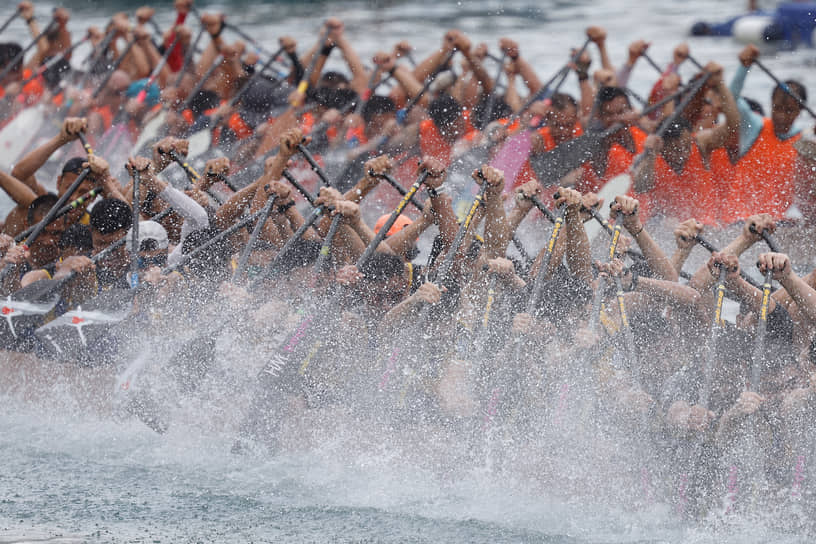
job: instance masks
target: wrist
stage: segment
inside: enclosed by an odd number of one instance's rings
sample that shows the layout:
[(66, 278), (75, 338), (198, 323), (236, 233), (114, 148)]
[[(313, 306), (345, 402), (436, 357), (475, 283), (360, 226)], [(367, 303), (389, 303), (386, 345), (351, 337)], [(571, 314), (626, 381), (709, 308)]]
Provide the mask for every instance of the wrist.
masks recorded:
[(631, 227), (627, 227), (627, 229), (632, 237), (636, 238), (641, 234), (643, 233), (644, 229), (645, 228), (643, 224), (638, 224), (640, 225), (634, 225)]

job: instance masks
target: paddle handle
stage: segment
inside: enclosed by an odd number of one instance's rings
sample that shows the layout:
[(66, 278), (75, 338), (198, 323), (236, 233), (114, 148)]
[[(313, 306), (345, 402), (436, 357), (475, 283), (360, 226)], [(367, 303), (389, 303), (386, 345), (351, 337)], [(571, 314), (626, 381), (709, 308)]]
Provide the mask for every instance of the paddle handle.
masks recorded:
[[(408, 191), (404, 188), (390, 175), (386, 173), (379, 175), (379, 176), (399, 192), (401, 196), (405, 197)], [(416, 209), (420, 211), (424, 211), (424, 205), (416, 201), (412, 195), (410, 202)]]
[(13, 13), (3, 24), (0, 28), (0, 33), (4, 32), (8, 27), (16, 18), (20, 16), (20, 12), (19, 9)]
[(315, 197), (301, 184), (297, 180), (288, 169), (284, 169), (281, 175), (291, 183), (296, 190), (301, 193), (313, 208), (315, 205)]
[(341, 214), (337, 213), (332, 219), (329, 229), (324, 239), (319, 252), (317, 260), (315, 262), (313, 270), (315, 275), (315, 280), (318, 274), (322, 273), (326, 265), (326, 263), (331, 252), (333, 241), (338, 231), (343, 218)]
[(358, 269), (361, 269), (368, 261), (374, 253), (379, 245), (386, 236), (388, 232), (401, 214), (414, 195), (424, 183), (429, 175), (429, 171), (425, 170), (421, 174), (417, 180), (405, 194), (403, 198), (397, 206), (383, 226), (382, 226), (356, 263)]
[(720, 266), (716, 291), (716, 300), (714, 316), (711, 326), (707, 349), (707, 356), (705, 368), (703, 369), (704, 377), (704, 381), (702, 389), (700, 393), (700, 405), (707, 408), (709, 403), (710, 394), (713, 382), (713, 373), (716, 362), (717, 348), (717, 344), (719, 337), (719, 333), (723, 325), (722, 316), (722, 311), (725, 294), (725, 284), (727, 272), (725, 266)]
[(545, 247), (545, 252), (536, 276), (533, 287), (533, 291), (529, 300), (527, 309), (528, 313), (533, 314), (538, 307), (543, 293), (547, 271), (554, 251), (555, 245), (563, 227), (566, 210), (566, 206), (561, 206), (554, 215), (555, 219), (553, 225), (548, 241)]
[(259, 236), (271, 213), (278, 195), (274, 194), (269, 197), (266, 203), (259, 218), (254, 227), (248, 242), (241, 254), (238, 262), (231, 279), (231, 283), (235, 284), (238, 279), (242, 276), (246, 268), (250, 254), (253, 250)]
[(200, 179), (200, 174), (194, 169), (188, 163), (185, 158), (181, 157), (175, 150), (170, 150), (169, 154), (172, 160), (178, 164), (184, 171), (188, 178), (192, 183), (197, 183)]
[(762, 287), (762, 296), (758, 319), (754, 351), (752, 360), (750, 386), (752, 391), (759, 391), (759, 387), (761, 378), (765, 347), (765, 335), (767, 327), (767, 317), (770, 300), (773, 270), (769, 269), (766, 273)]
[(312, 170), (316, 173), (323, 183), (327, 186), (332, 186), (332, 185), (325, 172), (322, 168), (316, 161), (311, 153), (302, 143), (297, 144), (297, 148), (304, 157), (309, 164)]

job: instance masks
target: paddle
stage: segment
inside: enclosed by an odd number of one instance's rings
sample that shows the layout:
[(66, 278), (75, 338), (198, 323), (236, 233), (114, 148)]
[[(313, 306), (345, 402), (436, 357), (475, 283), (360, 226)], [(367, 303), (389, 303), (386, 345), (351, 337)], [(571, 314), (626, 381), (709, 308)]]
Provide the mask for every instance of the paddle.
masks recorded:
[(406, 103), (405, 107), (397, 111), (397, 120), (399, 124), (404, 124), (407, 117), (410, 112), (424, 95), (428, 90), (436, 78), (448, 65), (455, 54), (456, 50), (452, 50), (447, 54), (445, 58), (434, 71), (426, 80), (423, 86), (417, 94)]
[[(712, 253), (720, 251), (705, 238), (698, 234), (695, 237), (695, 241), (705, 249)], [(744, 280), (752, 285), (757, 288), (761, 289), (763, 287), (759, 283), (748, 275), (742, 270), (740, 270), (740, 275)]]
[[(56, 220), (85, 203), (93, 200), (104, 190), (100, 187), (97, 187), (82, 195), (73, 201), (62, 207), (54, 216), (51, 221), (52, 222)], [(27, 237), (42, 221), (32, 226), (15, 236), (15, 242), (19, 243)]]
[[(766, 272), (762, 286), (762, 297), (758, 319), (755, 343), (752, 361), (750, 386), (753, 390), (758, 392), (761, 378), (762, 369), (761, 365), (764, 358), (764, 343), (767, 326), (767, 317), (770, 298), (773, 274), (773, 269), (769, 268)], [(760, 234), (770, 249), (774, 252), (780, 252), (779, 245), (773, 236), (765, 228)], [(756, 234), (756, 229), (752, 226), (750, 230)]]
[[(74, 49), (90, 39), (87, 35), (81, 39), (71, 44), (71, 46), (67, 48), (58, 55), (51, 58), (43, 64), (28, 77), (20, 83), (21, 91), (29, 83), (38, 77), (40, 77), (42, 74), (72, 53)], [(71, 69), (69, 64), (69, 70)]]
[[(453, 266), (456, 256), (468, 231), (475, 213), (484, 201), (484, 195), (489, 185), (479, 170), (479, 175), (483, 180), (482, 184), (457, 232), (453, 241), (437, 271), (435, 283), (444, 287), (449, 280), (448, 276)], [(379, 382), (379, 388), (383, 389), (387, 383), (392, 372), (394, 365), (398, 359), (400, 351), (404, 346), (409, 344), (406, 331), (402, 338), (396, 342), (387, 363), (387, 367)], [(431, 309), (431, 304), (425, 304), (419, 314), (413, 322), (415, 326), (408, 329), (420, 328), (425, 324)], [(414, 373), (406, 364), (406, 372), (409, 380), (413, 377)]]
[(20, 16), (20, 11), (19, 9), (13, 13), (0, 27), (0, 33), (4, 32), (7, 28), (16, 18)]
[(333, 241), (338, 231), (343, 218), (341, 214), (337, 213), (332, 219), (330, 226), (325, 236), (313, 268), (312, 287), (314, 287), (320, 274), (324, 271), (328, 258), (331, 252)]
[(250, 255), (254, 248), (257, 240), (273, 209), (277, 196), (276, 194), (272, 194), (268, 199), (252, 231), (250, 238), (240, 256), (236, 267), (231, 278), (231, 283), (236, 284), (238, 280), (243, 274), (246, 268)]
[(182, 66), (173, 85), (175, 87), (179, 87), (186, 72), (191, 62), (198, 47), (198, 45), (205, 31), (204, 25), (201, 25), (192, 43), (186, 52)]
[[(188, 139), (190, 143), (188, 157), (194, 158), (205, 152), (210, 147), (212, 139), (212, 131), (221, 124), (224, 118), (224, 114), (218, 114), (208, 123), (207, 127), (200, 130), (191, 135)], [(262, 72), (274, 61), (275, 56), (269, 58), (260, 70), (255, 71), (252, 75), (232, 97), (223, 108), (227, 111), (231, 110), (248, 90), (253, 82), (260, 77)], [(275, 82), (276, 86), (280, 85), (284, 80), (280, 79)], [(282, 47), (277, 54), (284, 49)]]
[[(409, 202), (411, 202), (413, 197), (425, 182), (430, 174), (425, 169), (420, 175), (415, 182), (405, 193), (403, 198), (366, 248), (356, 263), (358, 269), (362, 269), (374, 253), (379, 245), (385, 238), (390, 230)], [(379, 177), (385, 178), (386, 174)]]
[(43, 31), (35, 37), (33, 41), (31, 42), (11, 59), (7, 63), (0, 73), (0, 82), (4, 79), (12, 69), (16, 67), (19, 62), (24, 58), (25, 54), (35, 46), (39, 41), (42, 38), (52, 31), (58, 23), (52, 19)]
[(135, 44), (136, 40), (134, 39), (127, 43), (125, 48), (121, 54), (117, 58), (111, 66), (102, 80), (97, 86), (92, 95), (92, 99), (96, 99), (103, 90), (114, 73), (121, 65), (124, 59), (129, 53)]
[[(274, 258), (269, 263), (264, 271), (250, 287), (256, 287), (264, 279), (277, 273), (278, 268), (290, 251), (307, 230), (322, 216), (326, 208), (325, 204), (313, 208), (311, 212), (304, 222), (286, 242)], [(323, 182), (328, 186), (332, 186), (325, 173), (316, 162), (309, 151), (302, 144), (298, 144), (297, 148), (303, 154), (307, 161)], [(292, 183), (294, 178), (286, 178)], [(293, 183), (296, 187), (300, 184)], [(303, 194), (308, 194), (304, 189)], [(313, 199), (310, 199), (310, 203), (313, 203)]]
[(799, 106), (806, 111), (816, 120), (816, 114), (797, 93), (794, 93), (786, 83), (780, 80), (762, 63), (758, 60), (754, 60), (754, 64), (756, 65), (772, 79), (777, 85), (781, 89), (787, 94), (795, 99)]
[(488, 94), (484, 109), (480, 117), (480, 125), (485, 126), (491, 115), (496, 100), (497, 88), (505, 67), (504, 65), (507, 54), (503, 50), (501, 57), (498, 61), (497, 74), (493, 81), (493, 90)]
[[(529, 157), (530, 163), (538, 179), (543, 180), (549, 179), (558, 180), (585, 162), (589, 161), (602, 150), (604, 140), (625, 126), (617, 123), (602, 131), (588, 131), (582, 135), (562, 143), (548, 152), (533, 155)], [(692, 88), (692, 83), (641, 111), (641, 115), (647, 115), (680, 96)], [(632, 179), (626, 174), (622, 174), (626, 187), (623, 193), (627, 191)], [(608, 184), (617, 178), (613, 178)]]
[(132, 173), (132, 215), (131, 238), (131, 258), (130, 285), (133, 290), (138, 286), (139, 281), (138, 274), (139, 268), (138, 257), (140, 248), (139, 235), (140, 209), (140, 195), (141, 175), (139, 171), (134, 169)]
[(328, 29), (324, 24), (324, 28), (320, 32), (313, 56), (310, 63), (297, 86), (296, 90), (300, 98), (292, 97), (291, 105), (295, 107), (299, 107), (305, 98), (306, 93), (309, 87), (309, 82), (315, 69), (320, 56), (320, 51), (328, 34)]
[(725, 282), (727, 274), (726, 267), (720, 264), (719, 269), (718, 281), (716, 291), (716, 301), (714, 317), (710, 327), (710, 331), (708, 341), (706, 363), (704, 369), (704, 380), (703, 387), (700, 394), (700, 400), (699, 404), (704, 407), (708, 408), (711, 390), (713, 382), (713, 373), (716, 362), (717, 354), (717, 346), (722, 333), (724, 323), (722, 317), (722, 311), (725, 292)]
[(166, 275), (179, 269), (187, 264), (192, 259), (218, 242), (230, 236), (247, 225), (255, 221), (260, 219), (264, 209), (261, 209), (254, 213), (244, 217), (223, 231), (214, 236), (188, 253), (182, 256), (178, 263), (164, 268), (161, 274)]

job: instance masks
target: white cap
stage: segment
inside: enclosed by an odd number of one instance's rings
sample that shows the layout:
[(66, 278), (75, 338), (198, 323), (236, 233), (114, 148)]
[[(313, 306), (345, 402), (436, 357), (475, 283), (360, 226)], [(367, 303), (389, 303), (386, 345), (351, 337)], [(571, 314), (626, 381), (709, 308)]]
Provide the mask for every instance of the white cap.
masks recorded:
[[(157, 244), (157, 249), (167, 249), (169, 244), (167, 232), (162, 225), (154, 221), (139, 221), (139, 246), (146, 240), (155, 240)], [(131, 241), (132, 231), (132, 227), (128, 232), (127, 238), (129, 247), (133, 250)]]

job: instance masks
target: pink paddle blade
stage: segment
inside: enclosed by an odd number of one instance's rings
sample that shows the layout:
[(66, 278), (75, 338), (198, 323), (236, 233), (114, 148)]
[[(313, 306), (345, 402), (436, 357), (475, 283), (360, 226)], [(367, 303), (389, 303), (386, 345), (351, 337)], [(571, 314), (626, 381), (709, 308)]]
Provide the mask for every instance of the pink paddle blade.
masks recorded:
[(505, 179), (505, 188), (511, 188), (515, 180), (529, 156), (532, 146), (532, 133), (527, 130), (523, 130), (508, 138), (501, 149), (490, 163), (490, 166), (503, 171)]

